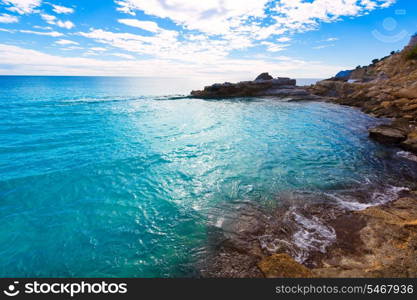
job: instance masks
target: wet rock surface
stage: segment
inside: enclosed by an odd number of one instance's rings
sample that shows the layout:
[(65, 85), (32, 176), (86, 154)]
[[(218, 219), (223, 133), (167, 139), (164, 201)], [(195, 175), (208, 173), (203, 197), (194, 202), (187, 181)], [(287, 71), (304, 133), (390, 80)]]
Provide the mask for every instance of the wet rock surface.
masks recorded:
[(382, 143), (389, 144), (398, 144), (406, 140), (407, 136), (407, 133), (402, 130), (399, 129), (389, 125), (383, 125), (376, 127), (369, 130), (370, 136), (372, 138)]
[(313, 277), (312, 271), (306, 267), (298, 263), (292, 258), (287, 254), (275, 254), (265, 258), (259, 262), (258, 266), (265, 278), (308, 278)]
[(326, 256), (321, 262), (323, 267), (312, 270), (315, 275), (320, 277), (416, 277), (417, 275), (417, 200), (414, 196), (413, 197), (401, 198), (389, 204), (377, 207), (372, 207), (365, 210), (354, 213), (350, 216), (354, 222), (358, 221), (366, 224), (359, 230), (347, 227), (356, 238), (352, 240), (354, 247), (354, 252), (347, 247), (341, 247), (337, 244), (329, 250)]
[[(285, 206), (277, 208), (272, 214), (267, 214), (258, 208), (253, 207), (247, 208), (222, 229), (222, 241), (205, 261), (201, 273), (202, 277), (231, 278), (276, 278), (285, 277), (289, 278), (332, 277), (417, 277), (417, 204), (417, 192), (407, 192), (406, 196), (387, 204), (356, 211), (349, 211), (333, 205), (317, 203), (296, 208)], [(303, 232), (304, 241), (310, 241), (309, 246), (296, 241), (297, 234)], [(300, 215), (304, 222), (299, 221)]]

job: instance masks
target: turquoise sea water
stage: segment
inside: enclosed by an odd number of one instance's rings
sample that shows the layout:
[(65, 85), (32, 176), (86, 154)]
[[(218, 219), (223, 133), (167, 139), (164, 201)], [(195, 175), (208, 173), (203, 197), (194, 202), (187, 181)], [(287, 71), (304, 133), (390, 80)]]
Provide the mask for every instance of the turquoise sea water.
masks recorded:
[(414, 180), (413, 163), (396, 155), (397, 150), (379, 146), (367, 138), (367, 128), (380, 122), (351, 108), (316, 102), (291, 102), (260, 98), (208, 101), (170, 96), (198, 88), (195, 83), (183, 81), (124, 78), (84, 77), (5, 77), (0, 77), (0, 232), (0, 277), (35, 276), (44, 277), (63, 276), (86, 277), (160, 277), (196, 276), (195, 261), (204, 254), (211, 229), (227, 210), (218, 208), (246, 201), (268, 206), (279, 203), (277, 195), (293, 191), (337, 192), (363, 185), (393, 187), (406, 185)]

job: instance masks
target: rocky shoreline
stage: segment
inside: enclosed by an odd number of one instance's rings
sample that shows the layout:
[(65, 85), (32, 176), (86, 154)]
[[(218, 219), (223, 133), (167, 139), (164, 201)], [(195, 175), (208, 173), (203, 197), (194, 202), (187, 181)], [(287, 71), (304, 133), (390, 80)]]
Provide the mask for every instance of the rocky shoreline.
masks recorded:
[[(301, 212), (294, 212), (292, 207), (283, 205), (275, 211), (266, 213), (257, 208), (251, 207), (247, 208), (225, 226), (213, 255), (206, 259), (199, 268), (203, 277), (249, 278), (306, 277), (417, 277), (417, 191), (406, 191), (391, 202), (357, 211), (344, 210), (331, 204), (317, 204), (300, 207)], [(309, 87), (297, 87), (295, 81), (288, 78), (273, 78), (267, 73), (263, 73), (254, 80), (234, 84), (230, 83), (216, 84), (191, 93), (192, 97), (208, 99), (238, 97), (271, 96), (296, 100), (318, 100), (356, 107), (373, 116), (391, 119), (391, 123), (369, 129), (369, 137), (381, 143), (401, 148), (410, 152), (417, 153), (417, 59), (409, 55), (417, 50), (417, 37), (413, 36), (407, 47), (400, 52), (395, 52), (380, 60), (374, 60), (371, 65), (341, 72), (333, 78), (321, 81)], [(288, 235), (294, 235), (294, 218), (302, 218), (306, 215), (310, 216), (308, 220), (295, 220), (313, 229), (305, 232), (313, 242), (321, 235), (326, 235), (331, 243), (325, 245), (315, 244), (307, 255), (288, 243)]]
[[(294, 232), (287, 218), (292, 214), (287, 209), (281, 208), (267, 215), (255, 209), (246, 209), (244, 213), (225, 229), (224, 238), (219, 244), (214, 255), (205, 261), (204, 265), (200, 266), (202, 276), (212, 278), (344, 278), (417, 277), (417, 192), (409, 192), (397, 200), (380, 206), (370, 207), (364, 210), (347, 212), (335, 206), (323, 204), (306, 207), (312, 216), (320, 216), (324, 226), (334, 229), (334, 233), (337, 238), (324, 252), (318, 251), (312, 252), (307, 260), (302, 263), (296, 261), (290, 247), (283, 238)], [(260, 237), (273, 237), (275, 242), (275, 246), (268, 249), (268, 245), (260, 243)]]

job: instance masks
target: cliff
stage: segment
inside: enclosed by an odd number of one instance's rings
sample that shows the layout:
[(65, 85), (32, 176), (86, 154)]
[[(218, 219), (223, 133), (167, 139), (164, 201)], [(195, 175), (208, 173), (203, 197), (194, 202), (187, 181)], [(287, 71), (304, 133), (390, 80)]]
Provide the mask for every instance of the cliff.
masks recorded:
[(369, 66), (359, 67), (354, 70), (344, 71), (333, 78), (321, 81), (307, 89), (310, 93), (323, 97), (329, 101), (345, 105), (360, 107), (365, 112), (378, 117), (393, 118), (393, 124), (381, 126), (370, 131), (370, 136), (381, 142), (398, 145), (404, 149), (417, 153), (417, 40), (417, 36), (413, 36), (407, 46), (401, 52), (393, 52), (388, 56), (380, 60), (375, 59)]

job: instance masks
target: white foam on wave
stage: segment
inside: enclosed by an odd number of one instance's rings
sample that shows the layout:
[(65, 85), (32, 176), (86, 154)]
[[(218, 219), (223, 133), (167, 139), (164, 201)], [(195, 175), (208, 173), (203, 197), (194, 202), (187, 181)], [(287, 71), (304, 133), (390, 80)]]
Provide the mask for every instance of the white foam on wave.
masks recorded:
[(318, 251), (324, 253), (326, 252), (326, 248), (332, 244), (336, 239), (336, 233), (334, 228), (325, 225), (316, 217), (308, 218), (294, 211), (293, 214), (294, 219), (299, 226), (298, 230), (293, 234), (293, 243), (301, 250), (297, 251), (295, 259), (299, 262), (303, 262), (307, 259), (308, 255), (311, 251)]
[[(323, 253), (325, 253), (327, 248), (336, 241), (336, 234), (335, 229), (330, 226), (326, 225), (316, 216), (311, 217), (307, 217), (297, 212), (294, 207), (291, 212), (292, 217), (298, 227), (296, 232), (292, 235), (292, 242), (295, 246), (294, 256), (295, 260), (301, 263), (305, 262), (311, 252), (316, 251)], [(398, 199), (400, 192), (409, 191), (409, 189), (405, 187), (389, 186), (381, 191), (375, 191), (370, 196), (370, 201), (367, 203), (362, 203), (357, 201), (354, 196), (326, 193), (325, 195), (334, 200), (343, 208), (352, 211), (362, 210), (373, 206), (385, 204)], [(276, 244), (279, 247), (282, 241), (278, 240)], [(270, 243), (270, 250), (274, 250)]]
[(410, 189), (405, 187), (401, 187), (391, 186), (387, 188), (382, 192), (374, 192), (372, 195), (372, 200), (373, 206), (385, 204), (395, 200), (398, 198), (400, 193), (404, 191), (409, 191)]
[(220, 228), (222, 228), (224, 223), (225, 219), (224, 217), (219, 217), (221, 218), (218, 218), (215, 224), (215, 227)]
[(361, 210), (365, 209), (374, 205), (375, 204), (367, 203), (361, 203), (357, 201), (356, 201), (354, 197), (346, 196), (342, 196), (329, 193), (325, 193), (326, 196), (334, 200), (338, 203), (338, 205), (345, 209), (353, 211)]
[(404, 151), (400, 151), (395, 154), (398, 156), (412, 161), (417, 162), (417, 156), (411, 153), (411, 152)]
[(370, 207), (385, 204), (395, 200), (398, 198), (400, 193), (404, 191), (409, 191), (409, 189), (405, 187), (389, 186), (381, 191), (377, 191), (373, 192), (368, 203), (362, 203), (357, 201), (354, 196), (344, 195), (340, 195), (329, 193), (325, 193), (326, 196), (336, 201), (338, 205), (345, 209), (353, 211), (363, 210)]
[(261, 248), (268, 251), (270, 253), (276, 253), (282, 250), (283, 249), (292, 249), (293, 245), (289, 242), (283, 239), (276, 238), (275, 239), (273, 235), (263, 235), (258, 238)]

